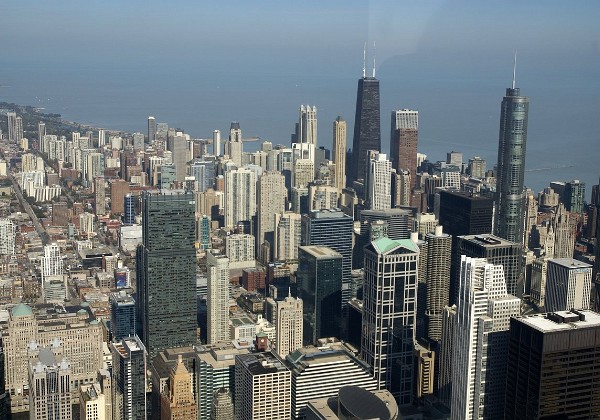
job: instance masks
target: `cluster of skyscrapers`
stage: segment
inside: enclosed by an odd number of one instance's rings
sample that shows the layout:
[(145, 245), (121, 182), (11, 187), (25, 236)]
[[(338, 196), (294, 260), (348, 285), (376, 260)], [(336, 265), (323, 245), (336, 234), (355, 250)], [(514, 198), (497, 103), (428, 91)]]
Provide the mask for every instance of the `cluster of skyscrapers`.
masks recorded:
[[(20, 149), (11, 176), (19, 194), (50, 204), (43, 225), (51, 240), (33, 239), (35, 231), (22, 216), (0, 214), (0, 269), (12, 285), (0, 302), (0, 413), (29, 411), (31, 419), (72, 419), (73, 404), (78, 404), (82, 419), (288, 419), (363, 418), (365, 414), (388, 418), (593, 418), (599, 411), (600, 384), (594, 358), (600, 351), (600, 320), (597, 282), (600, 188), (595, 185), (591, 206), (585, 205), (585, 185), (578, 181), (554, 182), (536, 197), (524, 184), (529, 99), (512, 83), (501, 104), (497, 166), (489, 171), (479, 156), (464, 162), (462, 154), (452, 150), (445, 161), (431, 162), (418, 151), (419, 111), (402, 108), (391, 112), (390, 155), (382, 152), (379, 80), (363, 71), (358, 86), (352, 146), (348, 151), (346, 121), (338, 116), (332, 124), (332, 152), (319, 145), (316, 106), (301, 104), (289, 146), (263, 142), (259, 150), (247, 153), (240, 123), (232, 122), (227, 140), (215, 129), (210, 139), (197, 139), (148, 117), (147, 135), (88, 131), (67, 137), (47, 133), (43, 122), (37, 126), (36, 139), (29, 140), (21, 118), (9, 111), (7, 143)], [(19, 266), (30, 270), (33, 279), (18, 277)]]

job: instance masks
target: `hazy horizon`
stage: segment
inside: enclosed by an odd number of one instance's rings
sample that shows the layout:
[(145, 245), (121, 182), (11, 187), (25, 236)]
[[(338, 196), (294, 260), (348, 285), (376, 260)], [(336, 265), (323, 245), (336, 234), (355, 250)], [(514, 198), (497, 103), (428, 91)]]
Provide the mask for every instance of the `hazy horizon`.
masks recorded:
[(597, 24), (600, 13), (599, 2), (511, 1), (501, 3), (436, 1), (423, 3), (383, 1), (349, 1), (339, 5), (310, 1), (294, 7), (278, 2), (211, 4), (210, 8), (196, 2), (127, 1), (79, 2), (73, 0), (38, 2), (29, 0), (0, 5), (0, 24), (3, 29), (3, 65), (0, 80), (0, 100), (43, 107), (70, 120), (113, 129), (145, 132), (147, 115), (199, 137), (209, 137), (215, 128), (227, 133), (230, 121), (239, 121), (245, 136), (259, 136), (274, 143), (288, 144), (301, 103), (318, 107), (318, 145), (331, 147), (332, 123), (339, 114), (348, 121), (348, 144), (351, 148), (357, 81), (362, 72), (363, 44), (369, 44), (368, 72), (375, 48), (376, 75), (381, 85), (382, 149), (388, 150), (391, 109), (414, 108), (420, 112), (419, 150), (435, 161), (443, 159), (450, 150), (462, 151), (465, 160), (476, 155), (486, 158), (489, 169), (496, 162), (500, 105), (505, 90), (511, 84), (513, 51), (518, 50), (517, 85), (530, 100), (526, 184), (538, 192), (552, 180), (580, 179), (586, 183), (587, 198), (600, 173), (600, 122), (596, 112), (600, 107), (600, 30)]

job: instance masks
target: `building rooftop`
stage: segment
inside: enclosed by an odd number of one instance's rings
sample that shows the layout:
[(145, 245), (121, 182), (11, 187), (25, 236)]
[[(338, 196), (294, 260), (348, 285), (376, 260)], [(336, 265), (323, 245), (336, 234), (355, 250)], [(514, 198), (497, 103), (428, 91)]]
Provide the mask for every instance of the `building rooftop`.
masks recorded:
[(32, 316), (33, 312), (32, 308), (24, 304), (20, 303), (13, 308), (11, 313), (13, 318), (15, 317), (19, 317)]
[(466, 235), (459, 237), (481, 245), (486, 247), (501, 246), (511, 246), (509, 245), (517, 246), (517, 243), (512, 242), (491, 234), (479, 234), (477, 235)]
[(385, 254), (390, 252), (400, 247), (406, 248), (413, 252), (419, 252), (418, 246), (410, 239), (395, 240), (385, 237), (380, 238), (372, 242), (372, 244), (376, 251), (381, 254)]
[(518, 321), (535, 329), (544, 333), (594, 327), (600, 327), (600, 314), (589, 310), (572, 310), (570, 311), (559, 311), (552, 313), (515, 317)]
[(328, 247), (322, 246), (301, 246), (299, 248), (317, 258), (342, 258), (341, 254)]
[(571, 269), (592, 268), (592, 265), (586, 263), (575, 259), (569, 258), (553, 258), (555, 259), (551, 259), (547, 262), (563, 266), (564, 267)]
[(236, 363), (240, 363), (244, 365), (248, 371), (250, 371), (253, 376), (270, 374), (289, 371), (280, 358), (275, 355), (277, 354), (270, 352), (264, 352), (262, 353), (256, 353), (236, 356)]

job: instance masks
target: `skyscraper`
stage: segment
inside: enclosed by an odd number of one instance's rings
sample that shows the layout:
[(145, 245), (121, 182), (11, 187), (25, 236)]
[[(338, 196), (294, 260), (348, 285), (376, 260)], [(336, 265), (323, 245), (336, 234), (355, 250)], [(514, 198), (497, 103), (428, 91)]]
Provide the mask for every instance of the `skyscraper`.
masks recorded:
[(285, 177), (278, 172), (274, 171), (267, 171), (259, 178), (257, 191), (258, 199), (258, 230), (257, 245), (260, 246), (266, 239), (270, 244), (273, 251), (275, 244), (276, 219), (274, 215), (283, 213), (285, 209), (287, 190), (285, 187)]
[(341, 254), (343, 258), (342, 263), (342, 304), (345, 305), (352, 297), (352, 279), (351, 275), (352, 261), (353, 221), (351, 217), (336, 209), (330, 209), (326, 210), (312, 211), (310, 213), (302, 215), (301, 228), (301, 245), (309, 245), (326, 246)]
[(6, 218), (0, 218), (0, 255), (15, 255), (15, 243), (16, 227), (14, 223), (10, 219)]
[(17, 141), (16, 138), (16, 120), (17, 116), (15, 112), (7, 112), (7, 118), (8, 134), (8, 138), (9, 142), (13, 143)]
[(393, 394), (401, 406), (411, 404), (413, 396), (413, 355), (416, 315), (418, 270), (417, 266), (419, 254), (419, 250), (416, 244), (410, 240), (394, 240), (384, 237), (371, 242), (365, 249), (365, 268), (361, 348), (361, 356), (370, 367), (371, 373), (378, 383), (379, 390), (385, 388)]
[[(197, 416), (197, 409), (196, 402), (194, 398), (191, 375), (184, 364), (182, 355), (180, 353), (176, 367), (171, 369), (169, 377), (169, 381), (168, 392), (162, 394), (161, 409), (161, 419), (170, 420), (178, 420), (195, 419)], [(156, 415), (159, 413), (152, 413)]]
[(299, 246), (297, 278), (299, 293), (303, 303), (304, 325), (304, 342), (308, 344), (314, 344), (319, 338), (339, 335), (342, 318), (342, 274), (343, 258), (341, 254), (325, 246)]
[(483, 258), (473, 258), (462, 256), (461, 263), (459, 293), (457, 304), (457, 310), (452, 368), (452, 393), (451, 418), (457, 420), (493, 418), (502, 418), (504, 407), (504, 393), (508, 347), (508, 333), (510, 317), (520, 315), (520, 299), (507, 294), (502, 266), (490, 264)]
[(502, 102), (501, 108), (496, 183), (496, 197), (495, 234), (500, 237), (519, 244), (523, 244), (525, 203), (524, 184), (524, 179), (527, 133), (529, 98), (520, 95), (520, 89), (515, 87), (514, 72), (512, 86), (506, 89), (506, 94)]
[(157, 131), (155, 118), (153, 116), (149, 116), (148, 119), (148, 143), (151, 144), (156, 140), (156, 135)]
[(380, 103), (379, 86), (379, 80), (375, 78), (375, 68), (372, 77), (366, 76), (364, 65), (362, 78), (358, 80), (355, 120), (353, 140), (352, 157), (352, 163), (349, 171), (346, 172), (350, 175), (352, 181), (364, 180), (365, 178), (367, 155), (368, 150), (374, 150), (381, 151)]
[(303, 333), (303, 301), (289, 296), (281, 301), (276, 301), (276, 352), (283, 358), (294, 351), (302, 347)]
[(196, 342), (197, 313), (196, 294), (195, 224), (195, 209), (194, 194), (187, 192), (170, 190), (159, 192), (145, 192), (142, 196), (142, 243), (137, 250), (137, 299), (139, 332), (151, 358), (159, 352), (169, 348), (181, 346), (190, 346)]
[(133, 336), (111, 344), (112, 361), (113, 403), (113, 420), (141, 420), (147, 418), (146, 383), (147, 356), (146, 349), (143, 344), (137, 336)]
[(545, 289), (545, 307), (548, 312), (563, 311), (573, 309), (589, 309), (592, 274), (592, 266), (583, 262), (569, 258), (556, 258), (547, 260), (547, 275)]
[(225, 255), (212, 251), (207, 251), (207, 258), (208, 287), (207, 306), (208, 313), (207, 324), (207, 343), (215, 343), (222, 340), (230, 340), (229, 327), (229, 260)]
[(404, 170), (409, 171), (411, 179), (411, 188), (415, 188), (417, 178), (416, 174), (417, 166), (418, 128), (418, 111), (406, 109), (392, 111), (391, 118), (390, 149), (390, 159), (392, 162), (392, 167), (397, 171)]
[(222, 155), (221, 154), (221, 134), (220, 130), (214, 130), (213, 133), (213, 155), (217, 157)]
[(250, 221), (256, 213), (256, 173), (250, 169), (241, 168), (239, 169), (228, 170), (225, 174), (225, 228), (231, 228), (242, 221)]
[(230, 127), (230, 131), (229, 140), (226, 145), (226, 153), (229, 157), (238, 167), (242, 167), (243, 142), (242, 138), (242, 134), (239, 122), (232, 122)]
[(112, 341), (121, 341), (121, 339), (135, 335), (136, 327), (136, 312), (134, 299), (123, 290), (109, 294), (109, 298), (111, 313), (110, 322), (111, 320), (111, 325)]
[(346, 121), (339, 115), (333, 123), (333, 161), (335, 165), (335, 187), (341, 192), (346, 186), (346, 155), (347, 151), (346, 148), (347, 132)]
[(507, 372), (504, 418), (508, 420), (533, 419), (578, 419), (597, 418), (600, 411), (600, 370), (596, 369), (600, 347), (600, 314), (590, 311), (572, 311), (516, 317), (510, 320), (509, 356), (506, 368)]
[(365, 190), (366, 206), (372, 210), (383, 210), (391, 208), (391, 180), (392, 168), (391, 164), (384, 153), (374, 152), (373, 156), (368, 162), (368, 170), (365, 181)]
[(442, 190), (439, 194), (440, 199), (439, 210), (439, 224), (443, 226), (445, 232), (453, 236), (467, 235), (486, 234), (492, 233), (493, 211), (494, 200), (484, 196), (458, 191), (452, 191)]
[(317, 142), (317, 110), (316, 106), (312, 106), (308, 105), (307, 106), (301, 105), (299, 112), (299, 132), (297, 137), (297, 142), (302, 143), (308, 143), (316, 146)]

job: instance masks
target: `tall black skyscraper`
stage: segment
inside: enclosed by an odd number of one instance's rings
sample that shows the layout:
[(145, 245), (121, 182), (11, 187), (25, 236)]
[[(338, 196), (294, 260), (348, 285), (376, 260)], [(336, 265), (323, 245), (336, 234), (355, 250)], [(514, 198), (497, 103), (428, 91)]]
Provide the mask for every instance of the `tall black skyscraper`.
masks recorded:
[(143, 240), (137, 251), (137, 288), (138, 332), (147, 349), (151, 359), (159, 352), (171, 347), (190, 346), (196, 342), (196, 330), (197, 326), (195, 237), (195, 202), (193, 193), (174, 190), (161, 192), (146, 192), (142, 195), (143, 231)]
[(347, 171), (352, 181), (361, 179), (364, 180), (365, 176), (367, 156), (367, 151), (372, 150), (381, 151), (380, 107), (379, 80), (375, 78), (375, 71), (373, 68), (373, 77), (367, 77), (363, 66), (363, 76), (358, 82), (356, 109), (354, 131), (351, 168)]
[(506, 94), (501, 105), (501, 111), (496, 182), (496, 201), (495, 232), (497, 236), (523, 245), (525, 201), (526, 197), (523, 191), (528, 118), (529, 99), (520, 95), (520, 89), (515, 87), (515, 81), (513, 72), (513, 82), (511, 88), (506, 89)]

